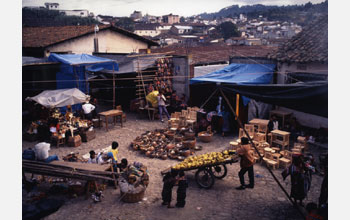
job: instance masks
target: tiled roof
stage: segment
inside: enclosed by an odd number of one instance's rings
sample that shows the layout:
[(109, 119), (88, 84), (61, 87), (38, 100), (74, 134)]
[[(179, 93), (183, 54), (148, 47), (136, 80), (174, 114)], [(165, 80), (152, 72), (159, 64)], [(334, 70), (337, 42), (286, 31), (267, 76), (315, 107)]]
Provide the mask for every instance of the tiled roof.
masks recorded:
[[(72, 39), (83, 36), (87, 34), (91, 34), (94, 33), (94, 25), (88, 26), (69, 26), (47, 27), (22, 27), (22, 47), (45, 47), (66, 41)], [(147, 43), (151, 45), (159, 45), (156, 43), (148, 39), (144, 38), (126, 30), (109, 25), (99, 25), (99, 31), (106, 30), (104, 29), (109, 29)]]
[(296, 62), (300, 63), (315, 62), (328, 62), (328, 16), (323, 16), (303, 29), (303, 30), (288, 41), (280, 46), (277, 52), (269, 54), (268, 57), (275, 60), (283, 62)]
[(183, 45), (180, 47), (168, 47), (152, 49), (151, 52), (154, 53), (163, 53), (170, 52), (175, 55), (187, 55), (192, 54), (192, 60), (191, 64), (206, 64), (213, 63), (228, 62), (230, 56), (245, 57), (267, 57), (267, 54), (272, 52), (278, 48), (274, 46), (230, 46), (223, 44), (217, 43), (219, 44), (213, 44), (206, 46), (200, 46), (186, 47)]

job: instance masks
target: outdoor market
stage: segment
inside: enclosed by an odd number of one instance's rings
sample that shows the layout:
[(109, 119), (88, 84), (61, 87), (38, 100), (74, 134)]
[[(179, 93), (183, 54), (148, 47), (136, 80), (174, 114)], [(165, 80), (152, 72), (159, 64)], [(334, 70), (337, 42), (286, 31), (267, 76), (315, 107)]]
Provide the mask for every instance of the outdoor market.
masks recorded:
[[(298, 100), (297, 110), (323, 115), (314, 104), (325, 97), (327, 90), (327, 83), (321, 82), (292, 85), (273, 85), (268, 83), (272, 80), (274, 64), (232, 64), (220, 71), (190, 79), (191, 96), (181, 99), (174, 89), (173, 78), (160, 78), (171, 76), (172, 70), (163, 70), (168, 67), (172, 67), (168, 58), (155, 59), (155, 78), (145, 85), (142, 74), (137, 84), (142, 86), (142, 94), (137, 94), (136, 101), (130, 99), (130, 108), (124, 112), (122, 105), (117, 105), (114, 88), (112, 103), (100, 103), (96, 95), (89, 95), (89, 84), (84, 71), (119, 68), (112, 60), (85, 55), (52, 55), (53, 59), (61, 59), (63, 68), (70, 68), (73, 76), (80, 71), (81, 79), (57, 81), (58, 90), (47, 90), (35, 96), (27, 97), (25, 101), (33, 110), (29, 112), (33, 121), (27, 121), (23, 135), (23, 185), (25, 206), (24, 213), (28, 216), (43, 216), (53, 212), (46, 219), (60, 218), (67, 215), (78, 204), (98, 206), (106, 202), (123, 207), (122, 203), (134, 204), (149, 211), (146, 218), (154, 218), (152, 208), (161, 209), (160, 203), (168, 208), (189, 206), (207, 216), (206, 205), (195, 202), (200, 193), (209, 196), (206, 200), (222, 191), (251, 190), (264, 190), (267, 186), (271, 191), (265, 199), (278, 200), (281, 204), (290, 205), (290, 210), (281, 215), (293, 219), (299, 219), (305, 212), (305, 201), (316, 202), (323, 200), (325, 190), (322, 183), (327, 175), (327, 148), (321, 143), (325, 143), (324, 131), (301, 126), (291, 112), (272, 107), (276, 105), (291, 107), (291, 100)], [(73, 81), (79, 82), (75, 88), (61, 84)], [(270, 215), (280, 215), (272, 212), (262, 212), (262, 217)], [(166, 215), (167, 209), (157, 211), (157, 215)], [(244, 74), (256, 71), (254, 78)], [(40, 202), (49, 201), (46, 206), (40, 208)], [(243, 178), (248, 171), (249, 185)], [(291, 174), (291, 187), (286, 177)], [(172, 195), (173, 188), (177, 188), (176, 195)], [(303, 170), (299, 173), (295, 173), (295, 168)], [(202, 189), (212, 189), (204, 193)], [(248, 201), (253, 198), (242, 198)], [(312, 89), (314, 93), (307, 93)], [(226, 211), (227, 216), (232, 215)]]

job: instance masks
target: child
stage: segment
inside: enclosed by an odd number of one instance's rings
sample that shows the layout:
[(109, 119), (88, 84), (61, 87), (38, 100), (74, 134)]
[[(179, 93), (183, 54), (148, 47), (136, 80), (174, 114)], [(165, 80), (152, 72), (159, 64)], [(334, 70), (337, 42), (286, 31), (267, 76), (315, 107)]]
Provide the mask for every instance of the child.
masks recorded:
[(188, 186), (188, 184), (185, 176), (184, 171), (180, 171), (179, 174), (178, 184), (177, 195), (177, 200), (176, 207), (182, 208), (185, 206), (186, 200), (185, 202), (186, 194), (186, 190)]
[(120, 164), (118, 164), (119, 170), (119, 172), (122, 172), (126, 170), (128, 166), (128, 162), (126, 158), (124, 158), (122, 159)]
[(113, 167), (114, 165), (114, 170), (117, 171), (117, 163), (118, 147), (119, 146), (118, 142), (114, 141), (112, 143), (112, 150), (111, 148), (110, 152), (107, 153), (108, 158), (111, 158), (112, 159)]
[(178, 171), (172, 169), (170, 172), (166, 173), (166, 174), (163, 179), (163, 183), (162, 198), (163, 202), (162, 205), (167, 205), (168, 208), (174, 208), (170, 205), (171, 201), (172, 193), (172, 189), (176, 182), (176, 177), (178, 173)]
[(92, 150), (88, 153), (90, 154), (90, 158), (89, 158), (87, 163), (92, 163), (96, 164), (97, 162), (96, 154), (95, 151)]

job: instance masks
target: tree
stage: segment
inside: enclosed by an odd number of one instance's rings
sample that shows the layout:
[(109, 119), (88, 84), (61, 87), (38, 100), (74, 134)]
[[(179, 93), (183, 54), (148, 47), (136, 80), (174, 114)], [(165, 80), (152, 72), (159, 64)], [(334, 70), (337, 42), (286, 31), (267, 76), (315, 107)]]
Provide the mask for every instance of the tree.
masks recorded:
[(238, 29), (236, 25), (231, 22), (224, 22), (219, 25), (217, 29), (221, 34), (225, 40), (228, 39), (232, 37), (237, 37), (241, 36), (241, 34)]
[(123, 17), (119, 19), (115, 24), (117, 26), (129, 31), (133, 32), (135, 28), (135, 24), (133, 20), (133, 19), (127, 17)]
[(184, 23), (185, 22), (185, 18), (183, 17), (184, 16), (180, 17), (180, 23)]

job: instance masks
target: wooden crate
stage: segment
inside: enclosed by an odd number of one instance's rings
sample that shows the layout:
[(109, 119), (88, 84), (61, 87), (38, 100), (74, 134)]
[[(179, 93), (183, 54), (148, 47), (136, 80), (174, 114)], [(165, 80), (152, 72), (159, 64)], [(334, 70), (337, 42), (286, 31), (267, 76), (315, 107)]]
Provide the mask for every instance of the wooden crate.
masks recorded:
[(71, 135), (68, 139), (68, 146), (72, 147), (76, 147), (80, 146), (82, 142), (81, 137), (80, 135), (77, 135), (73, 137)]
[(96, 135), (95, 130), (89, 131), (90, 130), (83, 132), (81, 132), (80, 136), (81, 134), (81, 138), (83, 142), (87, 142), (92, 140), (96, 138)]

